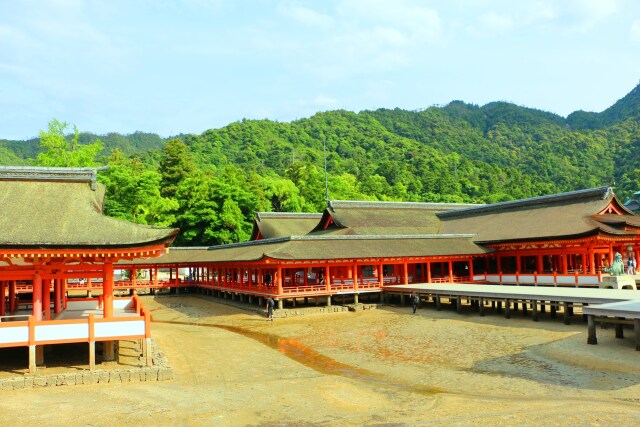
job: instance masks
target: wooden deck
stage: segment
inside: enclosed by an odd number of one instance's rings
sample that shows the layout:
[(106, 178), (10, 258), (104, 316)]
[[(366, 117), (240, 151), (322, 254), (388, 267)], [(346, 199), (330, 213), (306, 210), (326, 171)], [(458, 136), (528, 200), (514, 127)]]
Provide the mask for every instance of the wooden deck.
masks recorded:
[(568, 302), (584, 304), (601, 304), (640, 299), (640, 291), (590, 288), (526, 286), (498, 285), (483, 285), (470, 283), (448, 284), (431, 284), (424, 283), (420, 284), (385, 286), (385, 292), (412, 293), (449, 296), (460, 296), (473, 298), (526, 300)]
[(534, 322), (538, 320), (538, 312), (549, 308), (554, 317), (557, 309), (562, 308), (564, 315), (564, 319), (567, 324), (575, 306), (581, 306), (583, 315), (587, 317), (588, 331), (587, 344), (597, 344), (596, 331), (596, 323), (610, 323), (615, 325), (616, 338), (624, 338), (623, 325), (633, 325), (636, 348), (640, 352), (640, 291), (630, 290), (555, 287), (520, 286), (502, 285), (450, 284), (412, 284), (412, 285), (385, 286), (385, 291), (390, 294), (399, 294), (403, 297), (408, 294), (414, 293), (434, 299), (437, 309), (440, 309), (442, 296), (456, 302), (458, 312), (461, 310), (462, 299), (466, 297), (482, 316), (486, 301), (491, 301), (493, 306), (497, 306), (498, 313), (502, 311), (502, 304), (504, 304), (504, 312), (507, 319), (511, 314), (511, 303), (517, 308), (518, 301), (522, 301), (522, 309), (525, 314), (529, 305)]

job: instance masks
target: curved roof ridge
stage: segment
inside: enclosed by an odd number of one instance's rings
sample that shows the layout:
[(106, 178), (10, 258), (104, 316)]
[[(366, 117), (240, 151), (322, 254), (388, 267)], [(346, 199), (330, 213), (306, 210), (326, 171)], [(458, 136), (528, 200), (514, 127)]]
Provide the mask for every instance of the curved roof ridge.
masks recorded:
[(298, 218), (319, 219), (322, 217), (322, 213), (295, 212), (257, 212), (256, 214), (259, 219), (264, 218)]
[(499, 211), (515, 208), (528, 207), (570, 200), (588, 199), (599, 198), (603, 200), (610, 196), (614, 195), (611, 186), (604, 186), (594, 188), (563, 193), (502, 202), (487, 205), (483, 205), (450, 211), (435, 213), (439, 218), (452, 218)]
[(377, 239), (375, 240), (384, 239), (440, 239), (463, 238), (471, 238), (476, 236), (476, 234), (469, 233), (467, 234), (406, 234), (384, 235), (379, 234), (371, 235), (315, 235), (295, 236), (291, 236), (291, 240), (368, 240)]
[(330, 206), (333, 210), (343, 208), (380, 208), (403, 209), (413, 209), (444, 210), (442, 211), (457, 209), (461, 209), (473, 207), (484, 206), (484, 205), (473, 204), (455, 203), (416, 202), (407, 202), (385, 201), (363, 201), (341, 200), (330, 200)]
[(205, 249), (209, 250), (213, 250), (227, 248), (234, 248), (247, 246), (260, 245), (285, 242), (291, 240), (290, 235), (285, 237), (281, 237), (265, 239), (257, 240), (248, 240), (243, 242), (239, 242), (233, 243), (216, 245), (210, 246)]
[(96, 190), (97, 172), (108, 168), (108, 166), (98, 167), (51, 167), (29, 166), (0, 166), (0, 180), (25, 181), (50, 181), (85, 182), (90, 184), (92, 190)]

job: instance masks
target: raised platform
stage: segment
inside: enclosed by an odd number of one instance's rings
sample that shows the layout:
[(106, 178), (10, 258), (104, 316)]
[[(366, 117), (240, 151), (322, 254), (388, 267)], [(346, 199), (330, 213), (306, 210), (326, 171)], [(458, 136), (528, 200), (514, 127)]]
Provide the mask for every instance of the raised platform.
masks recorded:
[(621, 301), (640, 300), (640, 292), (631, 290), (561, 287), (537, 286), (489, 285), (482, 285), (469, 283), (443, 284), (431, 284), (425, 283), (419, 284), (387, 286), (385, 292), (418, 293), (426, 293), (435, 295), (477, 297), (496, 299), (516, 299), (527, 300), (569, 302), (584, 304), (602, 304)]
[(533, 320), (537, 320), (537, 310), (539, 303), (542, 308), (545, 301), (553, 302), (552, 306), (554, 310), (557, 303), (562, 303), (564, 307), (565, 323), (568, 323), (568, 314), (573, 304), (581, 304), (583, 314), (587, 316), (588, 330), (587, 344), (597, 344), (596, 331), (596, 321), (615, 324), (616, 338), (623, 338), (623, 325), (628, 324), (633, 325), (636, 345), (636, 350), (640, 352), (640, 291), (628, 289), (598, 289), (493, 285), (455, 284), (416, 284), (412, 285), (400, 285), (387, 288), (387, 292), (395, 292), (403, 294), (412, 293), (435, 296), (438, 308), (441, 296), (456, 297), (459, 311), (461, 297), (477, 300), (479, 309), (482, 315), (485, 299), (505, 302), (505, 313), (509, 317), (510, 300), (530, 301), (533, 314)]

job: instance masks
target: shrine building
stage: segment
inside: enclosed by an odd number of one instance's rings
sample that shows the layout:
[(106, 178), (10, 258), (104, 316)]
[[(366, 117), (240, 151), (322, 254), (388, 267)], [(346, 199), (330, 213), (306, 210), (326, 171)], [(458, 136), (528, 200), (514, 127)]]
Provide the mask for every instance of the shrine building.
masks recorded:
[(543, 286), (598, 287), (602, 281), (602, 272), (611, 263), (616, 252), (622, 253), (625, 262), (633, 258), (639, 266), (637, 247), (640, 241), (640, 217), (624, 207), (608, 186), (553, 195), (484, 205), (389, 202), (330, 201), (322, 214), (290, 213), (257, 213), (252, 238), (247, 242), (200, 248), (175, 248), (157, 258), (145, 260), (123, 260), (116, 266), (130, 271), (129, 277), (135, 278), (139, 270), (149, 271), (149, 279), (142, 282), (124, 281), (116, 285), (123, 288), (194, 287), (205, 293), (262, 304), (263, 297), (274, 297), (281, 308), (302, 298), (329, 305), (337, 301), (375, 300), (398, 284), (431, 283), (486, 284), (509, 284)]
[[(4, 167), (0, 168), (0, 285), (0, 347), (29, 347), (29, 370), (32, 374), (44, 361), (43, 346), (86, 341), (89, 346), (89, 364), (92, 370), (95, 365), (95, 343), (102, 342), (103, 360), (114, 360), (114, 342), (121, 339), (140, 339), (147, 348), (150, 337), (150, 315), (136, 295), (120, 298), (114, 297), (114, 264), (123, 260), (148, 259), (164, 254), (177, 235), (177, 229), (148, 226), (121, 221), (103, 215), (104, 186), (96, 182), (97, 170), (88, 168)], [(69, 298), (68, 291), (75, 285), (87, 286), (96, 285), (102, 295), (85, 298)], [(151, 362), (149, 351), (145, 348), (147, 364)]]

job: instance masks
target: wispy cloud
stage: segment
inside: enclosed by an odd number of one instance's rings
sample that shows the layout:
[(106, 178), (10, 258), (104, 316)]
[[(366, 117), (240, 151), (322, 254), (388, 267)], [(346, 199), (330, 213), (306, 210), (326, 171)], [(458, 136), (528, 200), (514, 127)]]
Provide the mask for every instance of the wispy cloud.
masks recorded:
[(631, 41), (635, 44), (640, 46), (640, 20), (636, 20), (631, 25), (629, 33)]
[(515, 26), (514, 18), (509, 16), (491, 11), (489, 12), (483, 13), (477, 17), (473, 25), (468, 28), (469, 33), (475, 36), (484, 37), (503, 35), (512, 31)]
[(322, 28), (327, 29), (332, 27), (334, 23), (333, 17), (295, 2), (286, 1), (288, 2), (283, 2), (278, 5), (278, 11), (282, 14), (288, 17), (296, 23), (316, 28)]

